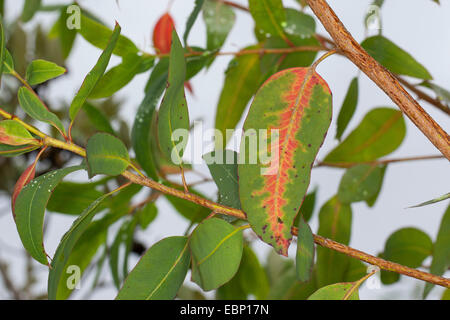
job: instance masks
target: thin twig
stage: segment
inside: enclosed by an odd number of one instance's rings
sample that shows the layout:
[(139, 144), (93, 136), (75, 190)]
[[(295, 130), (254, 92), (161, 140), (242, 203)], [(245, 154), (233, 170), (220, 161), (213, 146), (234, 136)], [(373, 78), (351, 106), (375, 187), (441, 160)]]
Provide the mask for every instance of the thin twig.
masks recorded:
[(319, 162), (313, 167), (326, 167), (345, 168), (349, 168), (358, 165), (362, 164), (379, 165), (394, 163), (403, 162), (417, 161), (424, 160), (441, 159), (445, 159), (445, 157), (441, 155), (431, 155), (429, 156), (421, 156), (409, 157), (390, 159), (378, 160), (374, 161), (360, 162)]

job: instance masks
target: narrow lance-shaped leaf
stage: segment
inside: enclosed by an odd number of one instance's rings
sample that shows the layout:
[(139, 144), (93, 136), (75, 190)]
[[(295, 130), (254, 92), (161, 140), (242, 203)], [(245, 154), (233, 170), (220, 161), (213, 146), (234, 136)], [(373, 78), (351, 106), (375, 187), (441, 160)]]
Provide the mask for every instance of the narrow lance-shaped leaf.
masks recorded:
[(49, 299), (57, 299), (57, 291), (61, 277), (66, 269), (66, 264), (70, 256), (71, 251), (75, 246), (77, 241), (86, 230), (97, 212), (97, 208), (110, 194), (104, 194), (88, 206), (84, 211), (73, 223), (71, 227), (63, 237), (56, 251), (51, 264), (48, 281), (48, 289)]
[(170, 237), (162, 240), (152, 246), (144, 255), (132, 271), (130, 272), (116, 298), (118, 300), (169, 300), (174, 299), (186, 276), (189, 266), (190, 258), (190, 254), (188, 246), (189, 241), (187, 237)]
[(23, 22), (27, 22), (31, 20), (35, 14), (39, 9), (41, 5), (41, 0), (25, 0), (23, 9), (21, 17), (21, 19)]
[(356, 77), (352, 79), (343, 103), (340, 110), (337, 120), (337, 126), (336, 139), (340, 140), (343, 134), (354, 114), (356, 110), (358, 99), (358, 89), (359, 91), (358, 78)]
[(185, 31), (183, 37), (184, 44), (187, 45), (187, 40), (189, 36), (191, 30), (200, 12), (205, 1), (206, 0), (195, 0), (194, 8), (190, 15), (189, 16), (186, 25)]
[[(433, 258), (431, 263), (430, 272), (431, 273), (439, 276), (443, 275), (450, 265), (450, 204), (446, 210), (442, 219), (441, 222), (436, 240), (434, 244), (433, 253)], [(433, 285), (427, 282), (424, 289), (423, 297), (426, 297), (433, 287)]]
[(15, 204), (17, 197), (20, 193), (25, 185), (27, 185), (35, 176), (36, 167), (37, 161), (34, 161), (31, 165), (26, 168), (17, 181), (14, 188), (13, 193), (11, 197), (11, 206), (14, 219), (15, 219)]
[[(158, 114), (158, 135), (159, 143), (162, 153), (173, 162), (178, 165), (182, 165), (183, 145), (185, 146), (187, 138), (186, 134), (189, 129), (189, 117), (187, 105), (183, 87), (186, 76), (186, 65), (183, 48), (175, 30), (172, 35), (172, 46), (170, 56), (168, 86)], [(181, 138), (182, 142), (174, 141), (180, 138), (175, 132), (179, 129), (182, 131)]]
[(170, 52), (172, 37), (172, 33), (175, 28), (173, 19), (169, 13), (166, 13), (160, 17), (155, 26), (153, 32), (153, 44), (158, 53), (165, 54)]
[(12, 146), (18, 146), (30, 144), (34, 144), (38, 145), (39, 143), (28, 131), (23, 125), (16, 121), (12, 120), (4, 120), (0, 122), (0, 144), (4, 144)]
[(12, 146), (1, 144), (0, 145), (0, 156), (5, 157), (13, 157), (26, 153), (30, 152), (38, 148), (40, 146), (36, 145), (30, 145), (16, 146)]
[[(226, 134), (227, 129), (234, 129), (241, 118), (244, 111), (251, 98), (257, 90), (262, 80), (260, 68), (259, 57), (257, 54), (251, 54), (247, 55), (240, 55), (231, 61), (225, 76), (225, 80), (218, 103), (215, 120), (215, 125), (216, 129), (220, 130), (225, 140), (224, 147), (229, 138)], [(245, 49), (255, 49), (255, 47), (249, 47)]]
[(296, 269), (297, 279), (302, 282), (306, 282), (310, 280), (313, 271), (315, 251), (313, 235), (311, 229), (302, 217), (298, 226), (297, 246), (296, 263)]
[(95, 65), (85, 78), (82, 85), (79, 90), (72, 102), (69, 110), (72, 123), (75, 118), (77, 114), (84, 104), (86, 100), (94, 89), (97, 84), (100, 80), (104, 73), (107, 67), (116, 44), (120, 34), (121, 28), (117, 23), (115, 28), (108, 43), (108, 44)]
[(67, 175), (71, 173), (86, 168), (83, 166), (75, 166), (53, 171), (38, 177), (26, 185), (19, 194), (16, 200), (15, 206), (16, 224), (20, 237), (25, 248), (35, 260), (43, 264), (47, 265), (47, 259), (43, 243), (43, 230), (45, 210), (49, 199), (53, 190), (60, 181)]
[(375, 59), (381, 64), (392, 72), (397, 74), (404, 75), (426, 80), (432, 79), (432, 77), (425, 67), (418, 62), (408, 53), (386, 38), (380, 35), (365, 39), (360, 45)]
[(203, 221), (194, 231), (191, 236), (190, 244), (190, 248), (192, 255), (192, 280), (198, 284), (206, 291), (215, 289), (228, 282), (236, 274), (241, 260), (243, 248), (243, 240), (242, 227), (237, 228), (223, 220), (218, 218), (211, 218)]
[(127, 149), (121, 140), (107, 133), (97, 133), (89, 139), (86, 149), (87, 161), (89, 176), (91, 177), (97, 174), (103, 174), (115, 176), (120, 174), (125, 171), (130, 164), (130, 158)]
[(40, 59), (32, 61), (28, 66), (26, 73), (26, 78), (27, 82), (31, 85), (36, 85), (57, 77), (65, 73), (66, 69), (57, 65), (55, 63)]
[(327, 155), (324, 162), (362, 162), (373, 161), (394, 151), (400, 146), (406, 134), (406, 126), (401, 111), (390, 108), (376, 108), (368, 112), (356, 129), (351, 132), (347, 138), (343, 140), (340, 144)]
[(135, 152), (137, 161), (150, 178), (156, 180), (158, 179), (155, 161), (150, 139), (156, 140), (154, 136), (151, 133), (152, 125), (156, 116), (155, 108), (164, 90), (168, 75), (167, 71), (168, 63), (167, 65), (168, 60), (164, 59), (157, 64), (153, 70), (145, 90), (145, 96), (138, 109), (135, 118), (131, 134), (132, 145)]
[[(331, 121), (332, 110), (331, 103), (331, 93), (326, 82), (311, 68), (295, 68), (282, 71), (269, 78), (259, 90), (255, 97), (244, 125), (244, 134), (241, 141), (240, 154), (241, 160), (238, 166), (239, 184), (239, 191), (242, 207), (254, 231), (266, 242), (271, 245), (281, 254), (286, 255), (292, 238), (291, 229), (309, 185), (311, 168), (318, 151), (323, 142)], [(259, 134), (259, 151), (252, 142), (253, 137), (257, 139)]]
[(19, 103), (23, 110), (31, 117), (36, 120), (44, 122), (49, 124), (56, 128), (64, 137), (65, 135), (65, 129), (62, 123), (59, 118), (55, 114), (48, 110), (38, 96), (29, 89), (25, 87), (21, 87), (18, 92), (18, 97)]
[(431, 200), (427, 201), (424, 202), (417, 205), (412, 206), (409, 208), (413, 208), (420, 207), (432, 204), (446, 200), (450, 198), (450, 193), (448, 193), (441, 196)]
[(58, 19), (55, 23), (50, 30), (49, 34), (49, 38), (58, 38), (61, 45), (61, 48), (64, 59), (67, 59), (73, 47), (74, 42), (77, 34), (77, 29), (71, 29), (67, 28), (67, 22), (70, 18), (71, 14), (67, 12), (67, 7), (63, 6), (60, 10), (60, 15)]
[(0, 86), (1, 84), (1, 78), (3, 73), (4, 63), (6, 56), (5, 37), (3, 25), (3, 16), (1, 13), (0, 18)]

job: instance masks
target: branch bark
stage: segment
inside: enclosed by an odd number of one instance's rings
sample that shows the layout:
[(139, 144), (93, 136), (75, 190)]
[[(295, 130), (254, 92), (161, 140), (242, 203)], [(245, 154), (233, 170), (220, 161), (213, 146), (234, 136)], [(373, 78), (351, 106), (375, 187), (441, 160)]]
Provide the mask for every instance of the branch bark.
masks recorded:
[(399, 107), (407, 116), (441, 152), (446, 158), (450, 160), (450, 137), (414, 99), (401, 85), (396, 77), (369, 55), (357, 42), (348, 31), (325, 0), (307, 0), (307, 2), (314, 13), (321, 22), (332, 38), (337, 46), (349, 60), (350, 60), (384, 91)]

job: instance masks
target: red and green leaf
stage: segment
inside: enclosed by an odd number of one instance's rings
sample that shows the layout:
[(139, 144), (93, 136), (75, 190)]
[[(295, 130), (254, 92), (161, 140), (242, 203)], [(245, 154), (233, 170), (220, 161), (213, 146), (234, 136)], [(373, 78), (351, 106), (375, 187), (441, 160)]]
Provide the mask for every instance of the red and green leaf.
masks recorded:
[[(260, 130), (268, 130), (267, 136), (271, 135), (271, 130), (278, 130), (279, 136), (278, 141), (271, 141), (271, 163), (270, 168), (259, 159), (256, 164), (248, 163), (250, 152), (257, 152), (261, 154), (261, 146), (256, 150), (249, 150), (250, 144), (249, 139), (244, 135), (241, 142), (241, 160), (238, 167), (240, 195), (242, 207), (254, 231), (266, 242), (271, 245), (281, 254), (286, 255), (292, 238), (291, 229), (304, 198), (310, 181), (310, 173), (314, 160), (328, 130), (331, 120), (332, 111), (330, 90), (326, 82), (311, 68), (293, 68), (279, 72), (267, 80), (257, 93), (251, 107), (247, 118), (244, 124), (244, 133), (251, 129)], [(263, 169), (267, 170), (263, 176)]]
[(17, 181), (15, 185), (11, 199), (11, 203), (12, 211), (14, 219), (15, 219), (15, 204), (17, 197), (22, 190), (24, 186), (28, 184), (35, 176), (35, 171), (37, 162), (36, 161), (26, 168)]

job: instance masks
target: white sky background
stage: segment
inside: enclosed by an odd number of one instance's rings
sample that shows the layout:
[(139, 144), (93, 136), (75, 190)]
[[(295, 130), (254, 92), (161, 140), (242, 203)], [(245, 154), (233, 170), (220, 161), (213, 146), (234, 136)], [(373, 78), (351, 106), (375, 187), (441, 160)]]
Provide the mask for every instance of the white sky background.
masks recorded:
[[(381, 193), (375, 207), (370, 209), (363, 203), (352, 204), (353, 222), (351, 246), (375, 255), (382, 251), (386, 240), (390, 234), (401, 227), (411, 226), (424, 230), (435, 240), (440, 221), (448, 201), (421, 208), (405, 210), (408, 206), (437, 197), (449, 191), (450, 171), (446, 160), (427, 161), (393, 164), (388, 167)], [(450, 89), (450, 4), (445, 0), (440, 7), (430, 0), (386, 0), (382, 11), (383, 25), (383, 34), (410, 53), (430, 71), (436, 83)], [(151, 34), (156, 20), (165, 12), (168, 0), (119, 0), (120, 9), (114, 0), (79, 0), (80, 5), (94, 13), (112, 27), (115, 19), (122, 25), (122, 33), (133, 40), (142, 50), (151, 51)], [(205, 130), (214, 126), (215, 110), (224, 78), (223, 74), (231, 57), (219, 57), (208, 71), (203, 71), (192, 80), (195, 96), (187, 96), (191, 120), (202, 118)], [(101, 52), (78, 36), (75, 47), (68, 61), (69, 74), (51, 85), (52, 98), (70, 102), (85, 76), (95, 63)], [(350, 81), (359, 72), (352, 63), (339, 56), (332, 56), (318, 66), (318, 71), (329, 84), (333, 94), (334, 118), (335, 120)], [(164, 237), (183, 234), (188, 223), (164, 200), (158, 200), (159, 216), (146, 232), (138, 234), (138, 239), (150, 245)], [(9, 213), (0, 215), (0, 257), (11, 262), (11, 269), (16, 280), (21, 281), (24, 275), (23, 256), (12, 248), (22, 247), (12, 217)], [(360, 42), (364, 37), (363, 18), (371, 1), (351, 0), (329, 0), (329, 3), (355, 38)], [(368, 110), (376, 106), (395, 106), (384, 93), (363, 74), (360, 78), (359, 102), (357, 112), (347, 129), (346, 135), (359, 123)], [(336, 193), (343, 170), (321, 168), (313, 170), (310, 188), (319, 187), (315, 213), (311, 225), (316, 232), (319, 207)], [(375, 290), (363, 288), (360, 295), (362, 299), (411, 299), (420, 298), (424, 283), (403, 277), (400, 283)], [(411, 122), (407, 120), (407, 137), (399, 149), (388, 157), (398, 157), (439, 154), (434, 147)], [(236, 10), (237, 21), (224, 46), (223, 51), (234, 51), (254, 43), (253, 22), (247, 13)], [(125, 102), (121, 114), (131, 125), (136, 110), (144, 95), (143, 90), (148, 74), (138, 76), (118, 94)], [(73, 218), (52, 214), (46, 241), (47, 252), (53, 253), (62, 235), (70, 226)], [(171, 10), (179, 34), (183, 33), (186, 20), (193, 7), (193, 0), (175, 0)], [(205, 27), (200, 16), (191, 33), (189, 44), (204, 47), (206, 42)], [(336, 126), (334, 121), (317, 159), (321, 159), (338, 144), (334, 138)], [(450, 131), (450, 118), (426, 103), (421, 103), (446, 131)], [(23, 2), (8, 0), (6, 12), (8, 20), (20, 14)], [(49, 26), (57, 19), (55, 14), (40, 13), (33, 21)], [(93, 297), (101, 299), (112, 299), (116, 293), (115, 288), (110, 287), (98, 291)], [(39, 275), (38, 292), (46, 290), (47, 270), (42, 266)], [(264, 257), (270, 248), (259, 242), (255, 247), (260, 257)], [(199, 189), (208, 195), (215, 196), (214, 184), (206, 184)], [(9, 211), (9, 198), (1, 197), (0, 211)], [(443, 289), (437, 288), (432, 291), (430, 298), (439, 298)], [(284, 0), (285, 5), (298, 8), (298, 4), (292, 0)], [(105, 280), (110, 278), (110, 272), (106, 264), (103, 271)], [(209, 174), (206, 165), (195, 166), (199, 171)], [(66, 1), (44, 0), (44, 4), (60, 4)], [(119, 57), (112, 57), (111, 66), (120, 62)], [(319, 22), (317, 32), (327, 34)], [(235, 0), (236, 3), (247, 5), (247, 0)], [(90, 286), (91, 280), (82, 283), (85, 288)], [(295, 256), (295, 246), (291, 247), (291, 257)], [(0, 299), (6, 298), (5, 294), (0, 288)], [(109, 235), (114, 236), (117, 225)], [(80, 298), (84, 294), (78, 293), (74, 298)]]

